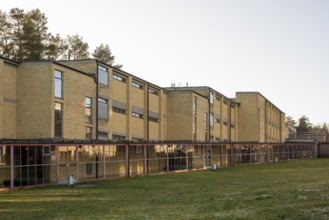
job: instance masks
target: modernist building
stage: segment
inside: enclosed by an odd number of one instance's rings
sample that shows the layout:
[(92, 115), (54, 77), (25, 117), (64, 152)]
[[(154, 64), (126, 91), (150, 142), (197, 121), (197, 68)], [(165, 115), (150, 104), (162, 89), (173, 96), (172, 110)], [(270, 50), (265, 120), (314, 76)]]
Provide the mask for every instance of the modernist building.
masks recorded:
[(14, 139), (89, 140), (165, 141), (230, 142), (244, 141), (261, 142), (284, 142), (284, 113), (258, 92), (238, 92), (235, 99), (231, 99), (209, 87), (176, 87), (162, 88), (126, 72), (93, 59), (54, 62), (48, 61), (39, 61), (18, 63), (0, 56), (0, 139)]
[(241, 141), (274, 142), (277, 143), (281, 143), (285, 141), (285, 114), (277, 107), (261, 94), (258, 92), (236, 92), (236, 102), (240, 103), (238, 116), (239, 120), (239, 127), (238, 140)]
[[(256, 145), (261, 156), (271, 151), (272, 158), (275, 154), (280, 158), (295, 158), (294, 155), (285, 154), (282, 145), (270, 147), (266, 144), (260, 146), (259, 142), (284, 142), (284, 113), (258, 92), (238, 92), (235, 99), (230, 99), (212, 88), (204, 86), (200, 87), (178, 87), (162, 88), (126, 72), (93, 59), (55, 62), (50, 61), (16, 62), (0, 56), (0, 188), (9, 188), (42, 184), (68, 182), (69, 175), (74, 175), (79, 180), (142, 175), (180, 170), (202, 169), (211, 165), (222, 166), (232, 165), (237, 161), (250, 164), (253, 160), (264, 161), (264, 156), (254, 157), (242, 155), (246, 153), (252, 154), (250, 145)], [(307, 156), (312, 148), (307, 146)], [(258, 143), (236, 143), (245, 141)], [(299, 155), (305, 155), (304, 151)]]

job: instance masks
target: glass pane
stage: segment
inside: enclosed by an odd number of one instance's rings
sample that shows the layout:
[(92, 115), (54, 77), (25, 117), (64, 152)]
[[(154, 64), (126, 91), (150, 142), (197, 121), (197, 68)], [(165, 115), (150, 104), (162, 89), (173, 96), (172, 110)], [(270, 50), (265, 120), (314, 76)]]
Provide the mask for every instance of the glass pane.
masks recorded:
[(60, 103), (55, 103), (55, 133), (55, 137), (62, 137), (62, 104)]

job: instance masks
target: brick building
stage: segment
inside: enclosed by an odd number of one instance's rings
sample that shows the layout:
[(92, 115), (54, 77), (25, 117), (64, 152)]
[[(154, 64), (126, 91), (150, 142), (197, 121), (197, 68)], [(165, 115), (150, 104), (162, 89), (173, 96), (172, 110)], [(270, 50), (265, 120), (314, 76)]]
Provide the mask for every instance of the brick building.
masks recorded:
[(0, 57), (0, 139), (24, 139), (109, 140), (150, 141), (187, 141), (210, 142), (233, 142), (242, 141), (265, 142), (284, 142), (284, 113), (258, 92), (238, 92), (235, 99), (228, 98), (219, 92), (207, 86), (193, 87), (176, 87), (162, 88), (124, 71), (93, 59), (54, 62), (48, 61), (39, 61), (18, 63), (8, 59)]

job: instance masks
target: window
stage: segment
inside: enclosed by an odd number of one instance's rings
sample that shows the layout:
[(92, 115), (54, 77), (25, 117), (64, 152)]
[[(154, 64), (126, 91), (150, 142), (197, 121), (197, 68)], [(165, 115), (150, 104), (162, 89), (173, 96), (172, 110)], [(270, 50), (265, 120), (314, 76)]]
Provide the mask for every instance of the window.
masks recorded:
[(113, 106), (112, 108), (113, 112), (122, 114), (126, 114), (126, 110), (118, 107)]
[(196, 132), (197, 122), (197, 118), (195, 117), (193, 117), (193, 132), (194, 140), (196, 140)]
[(205, 129), (207, 132), (208, 128), (208, 113), (204, 113), (204, 123)]
[(215, 141), (218, 142), (220, 142), (220, 138), (219, 137), (215, 137)]
[(116, 100), (112, 100), (112, 111), (116, 113), (125, 114), (127, 113), (127, 104), (123, 102)]
[(144, 109), (137, 106), (134, 106), (133, 104), (132, 109), (132, 116), (137, 118), (141, 118), (141, 119), (143, 118), (144, 110)]
[(210, 92), (209, 96), (209, 100), (212, 105), (214, 102), (214, 93), (212, 92)]
[(156, 95), (158, 95), (158, 90), (151, 88), (149, 88), (149, 93)]
[(108, 100), (104, 98), (98, 98), (98, 116), (100, 119), (104, 119), (107, 120), (108, 118)]
[(117, 80), (122, 82), (126, 82), (126, 78), (123, 77), (117, 74), (113, 73), (113, 78)]
[(98, 82), (104, 85), (108, 85), (108, 75), (107, 68), (104, 67), (99, 65), (98, 68)]
[(140, 89), (143, 89), (143, 85), (137, 82), (132, 82), (132, 86)]
[(133, 136), (132, 141), (135, 142), (142, 142), (144, 140), (141, 138), (134, 138)]
[(55, 97), (58, 98), (62, 98), (62, 72), (57, 70), (55, 70)]
[(217, 115), (215, 117), (215, 123), (220, 123), (220, 117), (221, 116)]
[(142, 119), (143, 118), (143, 114), (135, 112), (132, 112), (132, 116), (137, 118), (141, 118)]
[(90, 127), (86, 127), (85, 132), (85, 139), (87, 140), (91, 140), (92, 138), (92, 128)]
[(197, 113), (197, 97), (193, 96), (193, 114), (196, 115)]
[(148, 120), (154, 122), (158, 123), (159, 121), (159, 113), (151, 111), (149, 111), (148, 118)]
[(92, 99), (90, 97), (86, 97), (85, 100), (85, 122), (88, 123), (92, 123), (92, 113), (91, 115), (92, 109)]
[(223, 117), (223, 123), (226, 127), (228, 124), (228, 119), (225, 117)]
[(213, 127), (214, 125), (214, 117), (213, 113), (210, 113), (210, 127)]
[(106, 132), (102, 132), (98, 131), (98, 139), (101, 140), (108, 140), (108, 133)]
[(56, 102), (55, 105), (55, 126), (54, 133), (55, 131), (54, 136), (57, 137), (62, 137), (62, 104)]
[(125, 140), (126, 138), (126, 137), (122, 135), (112, 134), (112, 139), (115, 140)]
[(149, 116), (149, 121), (155, 122), (158, 123), (159, 121), (159, 119), (158, 118)]

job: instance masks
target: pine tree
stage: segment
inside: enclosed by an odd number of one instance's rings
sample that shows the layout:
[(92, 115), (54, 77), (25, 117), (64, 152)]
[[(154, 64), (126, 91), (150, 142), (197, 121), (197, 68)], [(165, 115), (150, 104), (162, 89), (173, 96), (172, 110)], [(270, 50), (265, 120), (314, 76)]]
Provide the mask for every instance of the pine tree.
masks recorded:
[(66, 56), (68, 60), (85, 59), (89, 57), (89, 51), (88, 53), (89, 46), (87, 42), (84, 42), (82, 37), (81, 37), (77, 34), (71, 36), (69, 35), (68, 34), (67, 42), (68, 48), (66, 54)]
[(47, 38), (47, 29), (48, 31), (47, 23), (47, 19), (44, 13), (42, 13), (38, 8), (27, 13), (24, 18), (23, 27), (23, 39), (25, 51), (26, 52), (24, 60), (41, 60), (44, 56), (45, 45)]
[(104, 46), (103, 44), (99, 44), (101, 45), (97, 47), (96, 48), (92, 54), (94, 58), (99, 60), (109, 65), (112, 65), (117, 68), (122, 68), (122, 65), (116, 64), (117, 65), (113, 65), (115, 61), (115, 57), (112, 53), (108, 44), (107, 44)]

